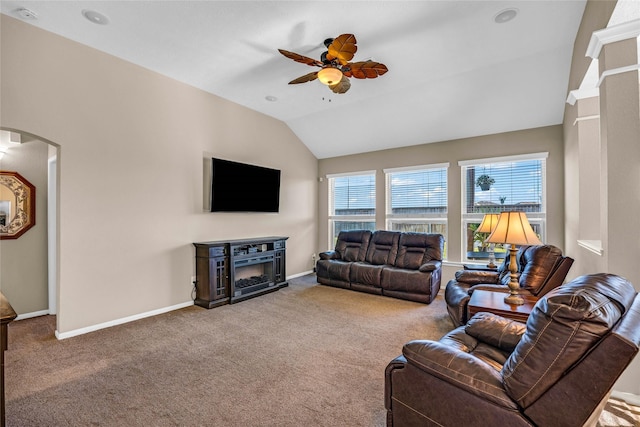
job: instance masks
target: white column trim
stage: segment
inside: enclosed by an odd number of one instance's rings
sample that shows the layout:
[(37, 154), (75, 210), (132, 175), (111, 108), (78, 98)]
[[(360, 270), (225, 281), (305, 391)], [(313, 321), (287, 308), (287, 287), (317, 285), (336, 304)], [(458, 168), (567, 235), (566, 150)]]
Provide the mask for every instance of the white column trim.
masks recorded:
[(633, 38), (640, 36), (640, 19), (637, 19), (593, 32), (585, 55), (594, 59), (598, 59), (603, 46), (607, 44)]
[(639, 70), (640, 70), (640, 64), (633, 64), (635, 65), (630, 65), (604, 71), (601, 76), (597, 84), (597, 87), (601, 87), (600, 86), (606, 77), (632, 71)]
[(566, 101), (567, 104), (574, 105), (579, 100), (599, 96), (599, 91), (598, 86), (594, 88), (578, 89), (570, 91)]
[(577, 242), (579, 246), (597, 255), (602, 256), (603, 256), (604, 252), (604, 250), (602, 246), (602, 242), (599, 240), (578, 240)]
[(573, 126), (582, 121), (597, 119), (601, 118), (599, 114), (596, 115), (590, 115), (576, 118), (574, 121)]

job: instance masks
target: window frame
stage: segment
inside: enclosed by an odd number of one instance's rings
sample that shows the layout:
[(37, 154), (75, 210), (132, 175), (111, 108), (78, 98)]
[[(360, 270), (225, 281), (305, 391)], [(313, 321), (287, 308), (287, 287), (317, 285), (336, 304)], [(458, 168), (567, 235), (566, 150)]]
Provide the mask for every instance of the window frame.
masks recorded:
[[(540, 236), (540, 240), (544, 242), (546, 238), (547, 212), (547, 166), (548, 152), (534, 153), (459, 161), (458, 164), (461, 170), (461, 258), (462, 262), (483, 262), (489, 258), (469, 258), (467, 248), (467, 231), (470, 224), (480, 224), (485, 213), (501, 213), (500, 209), (489, 212), (467, 213), (467, 189), (469, 188), (467, 184), (467, 171), (469, 167), (534, 160), (541, 161), (541, 193), (540, 212), (526, 212), (528, 220)], [(505, 209), (513, 211), (518, 209)]]
[[(404, 167), (382, 169), (385, 175), (385, 228), (388, 230), (394, 230), (394, 224), (422, 224), (430, 229), (434, 226), (444, 226), (444, 232), (428, 231), (434, 233), (443, 234), (446, 243), (448, 235), (448, 223), (449, 205), (448, 201), (449, 195), (449, 182), (448, 175), (450, 163), (445, 163), (429, 164)], [(393, 201), (392, 180), (394, 174), (405, 172), (426, 172), (435, 170), (443, 170), (445, 179), (445, 203), (443, 212), (431, 213), (416, 213), (394, 214), (392, 205)], [(446, 257), (446, 250), (442, 257)]]
[[(374, 230), (376, 227), (376, 210), (377, 190), (376, 186), (377, 170), (367, 170), (361, 171), (342, 173), (330, 174), (326, 174), (328, 189), (328, 247), (335, 247), (335, 240), (337, 235), (335, 231), (335, 222), (372, 222)], [(335, 188), (334, 183), (336, 178), (350, 177), (349, 176), (373, 176), (373, 213), (369, 215), (335, 215)]]

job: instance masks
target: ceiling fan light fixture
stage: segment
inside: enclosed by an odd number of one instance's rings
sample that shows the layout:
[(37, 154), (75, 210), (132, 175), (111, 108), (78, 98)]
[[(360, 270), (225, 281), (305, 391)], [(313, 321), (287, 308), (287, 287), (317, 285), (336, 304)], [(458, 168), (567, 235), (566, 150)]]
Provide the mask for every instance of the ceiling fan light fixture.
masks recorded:
[(337, 83), (341, 81), (343, 75), (341, 71), (334, 67), (325, 67), (317, 73), (317, 77), (323, 84), (328, 85), (332, 85)]

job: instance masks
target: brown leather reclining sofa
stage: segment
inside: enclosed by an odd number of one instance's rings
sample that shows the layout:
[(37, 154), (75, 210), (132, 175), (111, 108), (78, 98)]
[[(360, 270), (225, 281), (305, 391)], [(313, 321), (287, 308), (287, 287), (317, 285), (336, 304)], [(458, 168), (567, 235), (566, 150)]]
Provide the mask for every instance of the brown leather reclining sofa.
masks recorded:
[(439, 292), (441, 280), (442, 255), (444, 247), (444, 237), (440, 234), (414, 233), (408, 232), (355, 230), (339, 232), (335, 250), (320, 253), (316, 268), (317, 279), (321, 284), (388, 296), (425, 303), (430, 303)]

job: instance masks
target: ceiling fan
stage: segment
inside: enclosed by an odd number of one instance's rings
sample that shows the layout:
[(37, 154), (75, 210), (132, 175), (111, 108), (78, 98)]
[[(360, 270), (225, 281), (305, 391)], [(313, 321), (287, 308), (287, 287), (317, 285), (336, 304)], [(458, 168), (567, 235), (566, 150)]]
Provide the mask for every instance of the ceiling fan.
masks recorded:
[(356, 39), (353, 34), (343, 34), (334, 39), (330, 37), (323, 42), (328, 50), (322, 53), (320, 61), (318, 60), (282, 49), (278, 49), (281, 54), (297, 62), (322, 68), (321, 70), (312, 72), (293, 80), (288, 84), (296, 84), (308, 82), (318, 79), (335, 93), (345, 93), (350, 89), (351, 84), (348, 78), (352, 77), (360, 79), (376, 78), (386, 73), (388, 69), (384, 64), (370, 60), (357, 62), (349, 62), (357, 50)]

